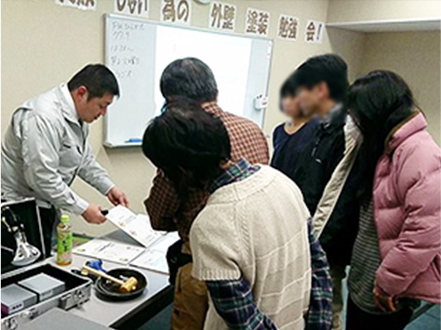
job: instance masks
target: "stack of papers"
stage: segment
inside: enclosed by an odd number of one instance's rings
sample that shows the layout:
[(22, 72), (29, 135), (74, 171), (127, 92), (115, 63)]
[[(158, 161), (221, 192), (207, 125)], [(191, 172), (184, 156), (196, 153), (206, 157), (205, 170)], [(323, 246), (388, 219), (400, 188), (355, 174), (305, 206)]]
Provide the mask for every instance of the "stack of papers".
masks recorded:
[(177, 232), (171, 233), (156, 231), (151, 227), (149, 218), (145, 215), (137, 215), (127, 208), (122, 206), (117, 206), (110, 210), (106, 217), (110, 221), (116, 226), (138, 242), (144, 247), (141, 247), (99, 239), (94, 239), (78, 247), (74, 248), (73, 253), (113, 262), (134, 266), (166, 274), (168, 274), (168, 267), (166, 259), (166, 254), (169, 247), (179, 239)]
[(104, 260), (112, 262), (124, 264), (128, 264), (146, 250), (145, 248), (119, 243), (104, 240), (100, 239), (94, 239), (78, 247), (74, 248), (73, 253), (86, 256)]

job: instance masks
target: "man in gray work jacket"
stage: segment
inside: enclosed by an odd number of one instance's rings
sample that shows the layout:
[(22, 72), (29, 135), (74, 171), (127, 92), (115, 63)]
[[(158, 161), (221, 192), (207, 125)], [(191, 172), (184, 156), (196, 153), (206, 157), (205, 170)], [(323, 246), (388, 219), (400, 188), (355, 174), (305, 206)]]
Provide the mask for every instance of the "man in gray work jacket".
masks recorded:
[(102, 64), (87, 65), (66, 84), (62, 84), (47, 92), (27, 101), (14, 112), (11, 123), (6, 132), (2, 146), (1, 161), (2, 199), (9, 200), (17, 200), (28, 197), (36, 197), (44, 227), (46, 246), (50, 245), (53, 226), (60, 209), (82, 216), (87, 222), (99, 224), (105, 221), (105, 217), (101, 214), (101, 207), (86, 201), (71, 190), (70, 186), (77, 175), (107, 197), (114, 205), (121, 204), (127, 206), (128, 201), (125, 195), (110, 179), (107, 172), (97, 162), (88, 141), (89, 131), (88, 124), (106, 114), (108, 105), (112, 103), (114, 96), (119, 96), (118, 82), (112, 72)]

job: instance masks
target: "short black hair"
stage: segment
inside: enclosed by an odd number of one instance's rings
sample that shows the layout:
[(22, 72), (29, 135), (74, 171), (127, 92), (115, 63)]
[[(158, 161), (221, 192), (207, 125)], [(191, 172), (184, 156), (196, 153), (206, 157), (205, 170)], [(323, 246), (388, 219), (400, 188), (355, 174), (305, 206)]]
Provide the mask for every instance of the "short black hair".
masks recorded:
[(160, 90), (165, 99), (168, 100), (172, 97), (183, 96), (201, 103), (215, 101), (218, 93), (216, 81), (212, 70), (203, 62), (196, 58), (182, 58), (174, 61), (167, 66), (163, 72), (160, 81)]
[(296, 96), (297, 92), (297, 86), (298, 88), (297, 82), (296, 82), (294, 73), (293, 73), (285, 80), (281, 87), (280, 92), (280, 97), (282, 98), (288, 96)]
[(285, 80), (280, 89), (279, 106), (280, 110), (283, 111), (282, 104), (282, 100), (287, 97), (295, 97), (297, 94), (297, 82), (296, 82), (294, 73), (293, 73)]
[(117, 80), (115, 76), (105, 65), (99, 64), (91, 64), (86, 66), (73, 76), (68, 83), (68, 89), (72, 91), (81, 86), (85, 86), (87, 88), (89, 95), (89, 100), (95, 97), (102, 97), (104, 94), (109, 93), (115, 96), (119, 96), (120, 94), (119, 88)]
[(334, 54), (326, 54), (309, 58), (308, 60), (299, 66), (295, 73), (295, 78), (299, 87), (305, 87), (309, 89), (322, 82), (326, 83), (329, 90), (330, 96), (333, 100), (341, 102), (341, 101), (345, 101), (348, 87), (347, 63), (338, 55)]
[(157, 167), (162, 170), (175, 187), (178, 193), (182, 193), (180, 186), (184, 177), (187, 181), (184, 188), (206, 188), (221, 173), (220, 162), (230, 160), (231, 148), (230, 141), (227, 130), (220, 119), (202, 109), (199, 103), (187, 98), (177, 97), (165, 104), (162, 114), (154, 119), (147, 128), (144, 134), (142, 148), (144, 155)]

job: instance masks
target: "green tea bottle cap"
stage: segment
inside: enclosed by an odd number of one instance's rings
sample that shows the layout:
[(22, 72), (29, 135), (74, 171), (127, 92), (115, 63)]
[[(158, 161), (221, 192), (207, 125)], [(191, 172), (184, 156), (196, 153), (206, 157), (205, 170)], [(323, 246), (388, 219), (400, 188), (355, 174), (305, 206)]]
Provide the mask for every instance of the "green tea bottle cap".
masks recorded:
[(61, 216), (61, 221), (62, 223), (66, 223), (70, 221), (70, 219), (68, 215), (64, 214)]

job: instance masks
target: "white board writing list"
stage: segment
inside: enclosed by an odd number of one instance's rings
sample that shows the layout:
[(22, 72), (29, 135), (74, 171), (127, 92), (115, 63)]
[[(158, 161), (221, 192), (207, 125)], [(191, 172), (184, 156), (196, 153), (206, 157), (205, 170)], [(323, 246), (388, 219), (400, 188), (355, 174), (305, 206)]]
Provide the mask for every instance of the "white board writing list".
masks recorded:
[(120, 88), (120, 98), (109, 107), (110, 116), (106, 116), (106, 133), (105, 140), (110, 141), (107, 133), (112, 130), (112, 144), (124, 144), (130, 141), (139, 142), (150, 118), (152, 118), (155, 112), (152, 87), (154, 76), (155, 32), (151, 25), (136, 20), (113, 20), (107, 22), (107, 41), (106, 64), (113, 70), (117, 77)]
[(164, 101), (159, 89), (159, 82), (163, 69), (171, 62), (182, 57), (196, 57), (207, 63), (213, 71), (218, 85), (220, 106), (225, 110), (247, 118), (262, 126), (265, 111), (256, 110), (254, 106), (254, 98), (259, 95), (265, 95), (267, 91), (271, 57), (272, 43), (269, 39), (227, 34), (205, 30), (173, 26), (160, 23), (113, 15), (106, 15), (106, 64), (118, 74), (122, 94), (121, 99), (111, 106), (105, 120), (105, 146), (114, 147), (140, 145), (144, 131), (151, 119), (159, 113)]

